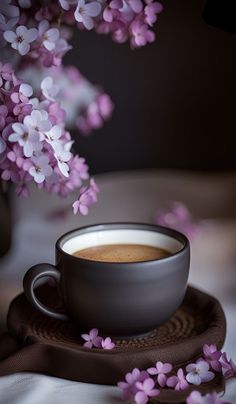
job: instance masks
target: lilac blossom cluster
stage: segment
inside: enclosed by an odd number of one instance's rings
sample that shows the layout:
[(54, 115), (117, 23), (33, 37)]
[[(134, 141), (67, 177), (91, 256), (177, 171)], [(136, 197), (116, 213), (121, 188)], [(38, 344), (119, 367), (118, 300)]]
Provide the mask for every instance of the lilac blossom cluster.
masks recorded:
[(78, 198), (73, 205), (74, 213), (87, 214), (89, 208), (97, 199), (98, 188), (92, 179), (86, 186), (82, 183), (89, 180), (88, 167), (83, 158), (73, 155), (71, 149), (73, 142), (67, 129), (77, 127), (82, 134), (89, 134), (93, 129), (100, 128), (106, 120), (110, 118), (114, 106), (109, 96), (86, 80), (75, 67), (62, 65), (62, 58), (72, 48), (69, 43), (72, 33), (71, 26), (75, 25), (79, 29), (95, 30), (99, 33), (109, 33), (116, 42), (130, 41), (132, 47), (139, 47), (154, 41), (155, 35), (152, 28), (162, 8), (161, 4), (152, 0), (113, 0), (109, 1), (93, 0), (54, 0), (49, 2), (26, 0), (0, 0), (0, 46), (4, 63), (0, 63), (0, 175), (4, 186), (10, 181), (16, 185), (17, 195), (29, 196), (29, 183), (33, 181), (38, 187), (65, 197), (76, 188), (80, 189)]
[[(222, 373), (225, 379), (236, 377), (236, 365), (232, 359), (228, 359), (225, 352), (218, 351), (216, 345), (209, 345), (205, 344), (203, 347), (202, 357), (198, 359), (195, 363), (188, 364), (185, 369), (181, 368), (174, 371), (172, 364), (168, 363), (156, 362), (155, 366), (151, 367), (146, 370), (140, 370), (136, 368), (126, 374), (124, 381), (118, 382), (118, 386), (122, 389), (124, 401), (132, 399), (135, 404), (146, 404), (151, 397), (159, 396), (162, 388), (173, 389), (177, 391), (182, 391), (187, 389), (192, 385), (198, 386), (214, 379), (216, 372)], [(223, 401), (214, 393), (203, 396), (197, 391), (193, 391), (187, 398), (186, 404), (231, 404)]]
[[(43, 188), (50, 192), (54, 192), (62, 196), (66, 196), (75, 189), (81, 187), (83, 181), (89, 178), (87, 166), (84, 159), (70, 153), (73, 142), (69, 132), (65, 129), (64, 120), (65, 111), (61, 108), (60, 104), (52, 99), (46, 94), (43, 83), (41, 83), (41, 94), (34, 98), (33, 90), (30, 85), (22, 82), (16, 77), (10, 65), (6, 64), (0, 64), (0, 129), (2, 134), (0, 138), (0, 162), (1, 178), (4, 182), (11, 181), (16, 185), (16, 191), (18, 195), (28, 196), (29, 192), (28, 185), (32, 180), (39, 188)], [(86, 189), (92, 196), (95, 202), (98, 189), (95, 183), (92, 179)]]
[(82, 334), (81, 337), (86, 341), (83, 346), (90, 349), (93, 348), (97, 348), (109, 350), (113, 349), (115, 347), (115, 343), (111, 341), (111, 339), (110, 337), (102, 338), (102, 337), (98, 335), (98, 329), (96, 328), (89, 330), (89, 334)]

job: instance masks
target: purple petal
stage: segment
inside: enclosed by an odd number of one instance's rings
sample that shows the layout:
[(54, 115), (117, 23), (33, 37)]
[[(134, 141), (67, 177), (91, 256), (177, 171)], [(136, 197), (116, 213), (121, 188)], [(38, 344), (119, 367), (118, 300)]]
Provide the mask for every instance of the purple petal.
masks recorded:
[(160, 394), (160, 390), (156, 389), (151, 389), (153, 390), (149, 391), (148, 396), (149, 394), (149, 398), (150, 397), (158, 396)]
[(157, 369), (153, 367), (152, 368), (148, 368), (147, 371), (150, 375), (157, 375), (158, 373)]
[(77, 214), (79, 210), (79, 205), (80, 205), (79, 201), (75, 201), (72, 205), (74, 215), (75, 214)]
[(142, 1), (140, 0), (129, 0), (130, 7), (131, 7), (134, 12), (138, 14), (142, 11), (143, 7)]
[(79, 207), (79, 211), (82, 215), (86, 216), (88, 214), (89, 210), (87, 206), (85, 205), (80, 204)]
[(97, 337), (93, 339), (93, 343), (96, 348), (101, 348), (102, 346), (102, 337), (97, 336)]
[(97, 337), (98, 333), (98, 329), (96, 328), (94, 328), (90, 330), (89, 335), (91, 339), (95, 339), (93, 338)]
[(93, 345), (91, 341), (87, 341), (89, 342), (86, 342), (83, 346), (90, 349), (90, 347), (91, 349)]
[(111, 23), (113, 20), (113, 15), (112, 11), (108, 8), (107, 7), (104, 9), (103, 16), (104, 20), (107, 22)]
[(180, 387), (180, 390), (184, 390), (188, 388), (189, 386), (188, 382), (184, 379), (182, 379), (182, 381), (181, 379), (179, 383)]
[(162, 368), (162, 372), (164, 373), (168, 373), (172, 371), (173, 366), (172, 365), (168, 363), (164, 363)]
[(222, 368), (222, 367), (221, 363), (217, 360), (215, 361), (211, 361), (210, 364), (213, 370), (218, 371), (216, 372), (221, 372)]
[(178, 382), (178, 377), (176, 376), (172, 376), (167, 379), (166, 384), (168, 387), (174, 388)]
[(139, 391), (139, 392), (135, 394), (135, 403), (138, 404), (146, 404), (148, 401), (148, 397), (143, 391)]
[(201, 375), (201, 379), (203, 382), (207, 382), (213, 380), (215, 376), (215, 374), (213, 372), (209, 371), (205, 373), (206, 374)]
[(138, 381), (136, 382), (136, 386), (139, 390), (143, 390), (143, 383)]
[(86, 341), (90, 341), (90, 336), (87, 334), (82, 334), (81, 337)]
[(157, 378), (157, 380), (160, 386), (163, 387), (166, 385), (167, 376), (164, 374), (159, 374)]
[(148, 391), (152, 390), (155, 384), (154, 380), (152, 378), (148, 378), (146, 379), (145, 379), (143, 383), (143, 387), (144, 391), (148, 392)]

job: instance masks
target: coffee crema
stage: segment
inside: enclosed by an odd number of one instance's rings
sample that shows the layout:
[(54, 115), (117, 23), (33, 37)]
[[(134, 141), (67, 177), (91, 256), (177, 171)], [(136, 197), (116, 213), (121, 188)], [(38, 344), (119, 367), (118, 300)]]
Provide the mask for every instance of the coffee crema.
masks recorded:
[(81, 258), (95, 261), (106, 262), (141, 262), (160, 259), (167, 257), (171, 255), (171, 253), (161, 248), (146, 245), (134, 244), (109, 244), (105, 245), (102, 245), (91, 247), (76, 251), (71, 255)]

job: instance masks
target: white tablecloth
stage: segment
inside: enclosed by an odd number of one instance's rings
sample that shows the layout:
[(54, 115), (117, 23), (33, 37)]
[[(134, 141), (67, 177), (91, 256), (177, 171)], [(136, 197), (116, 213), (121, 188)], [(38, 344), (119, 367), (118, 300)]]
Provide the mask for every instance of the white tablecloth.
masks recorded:
[[(65, 207), (69, 202), (39, 191), (33, 191), (31, 200), (14, 200), (14, 239), (11, 251), (0, 263), (0, 301), (1, 319), (5, 316), (9, 302), (22, 288), (22, 276), (29, 267), (40, 262), (54, 262), (54, 244), (59, 235), (73, 228), (93, 223), (115, 221), (129, 221), (152, 222), (156, 209), (165, 206), (170, 200), (178, 200), (186, 203), (195, 216), (206, 219), (212, 219), (200, 232), (191, 244), (192, 255), (190, 277), (190, 283), (216, 296), (221, 302), (225, 311), (228, 325), (225, 349), (236, 362), (236, 334), (235, 330), (236, 318), (236, 238), (235, 191), (236, 175), (217, 175), (209, 176), (201, 174), (197, 175), (189, 173), (170, 173), (152, 171), (148, 172), (121, 173), (105, 175), (97, 178), (101, 191), (98, 204), (93, 207), (88, 217), (74, 217), (70, 212), (65, 219), (50, 219), (52, 209)], [(116, 387), (102, 386), (80, 383), (34, 374), (23, 373), (0, 378), (0, 404), (68, 404), (116, 403), (120, 402), (120, 393)], [(236, 381), (227, 386), (226, 399), (236, 404)]]

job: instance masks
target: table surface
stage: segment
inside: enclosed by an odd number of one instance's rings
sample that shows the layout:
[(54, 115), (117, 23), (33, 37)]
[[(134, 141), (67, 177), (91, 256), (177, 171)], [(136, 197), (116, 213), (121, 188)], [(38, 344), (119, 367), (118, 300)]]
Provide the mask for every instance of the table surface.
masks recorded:
[[(227, 320), (227, 335), (224, 348), (235, 361), (236, 359), (236, 341), (235, 320), (236, 298), (236, 214), (235, 206), (236, 196), (235, 190), (236, 174), (197, 174), (182, 172), (164, 172), (151, 170), (143, 171), (112, 173), (95, 177), (101, 189), (98, 203), (92, 207), (91, 212), (87, 217), (75, 216), (71, 213), (70, 204), (76, 197), (75, 193), (67, 201), (32, 188), (31, 199), (17, 199), (12, 195), (14, 218), (14, 233), (11, 251), (0, 262), (0, 328), (4, 329), (5, 316), (11, 299), (22, 290), (22, 277), (29, 267), (40, 262), (54, 262), (54, 241), (62, 234), (71, 229), (89, 224), (113, 221), (128, 221), (153, 222), (156, 210), (167, 205), (171, 200), (180, 201), (186, 204), (195, 217), (205, 221), (197, 236), (191, 241), (191, 256), (190, 283), (216, 296), (223, 306)], [(109, 404), (121, 402), (120, 393), (116, 387), (95, 385), (80, 383), (35, 374), (23, 373), (0, 378), (0, 404), (49, 404), (57, 400), (57, 404), (70, 402), (83, 404), (100, 403)], [(235, 380), (228, 384), (225, 399), (236, 404), (236, 384)], [(59, 212), (68, 206), (68, 212), (65, 216), (55, 215), (55, 210)]]

